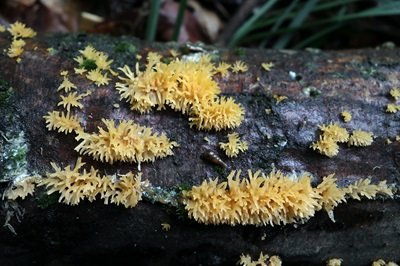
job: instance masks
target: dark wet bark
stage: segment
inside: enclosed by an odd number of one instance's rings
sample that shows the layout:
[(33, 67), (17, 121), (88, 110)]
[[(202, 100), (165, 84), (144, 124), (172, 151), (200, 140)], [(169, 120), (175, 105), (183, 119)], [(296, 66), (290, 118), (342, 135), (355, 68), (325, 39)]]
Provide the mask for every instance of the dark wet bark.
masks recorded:
[[(362, 178), (371, 177), (375, 183), (384, 179), (399, 186), (400, 142), (386, 144), (386, 140), (400, 134), (399, 114), (385, 114), (385, 106), (392, 101), (388, 95), (390, 88), (399, 86), (400, 54), (399, 49), (372, 49), (337, 52), (320, 51), (222, 50), (204, 46), (205, 51), (215, 54), (216, 59), (231, 62), (239, 59), (249, 64), (249, 71), (243, 74), (230, 74), (226, 79), (218, 78), (224, 95), (232, 96), (246, 108), (245, 119), (242, 125), (235, 130), (250, 144), (249, 150), (235, 159), (228, 159), (218, 147), (218, 142), (226, 141), (226, 134), (234, 131), (204, 132), (189, 127), (187, 117), (171, 110), (153, 111), (144, 115), (130, 111), (126, 102), (120, 102), (113, 85), (100, 87), (84, 101), (85, 107), (78, 113), (85, 121), (86, 130), (95, 130), (101, 123), (101, 118), (132, 119), (143, 125), (152, 126), (156, 132), (164, 132), (181, 146), (174, 149), (174, 155), (154, 162), (142, 164), (143, 177), (166, 191), (179, 187), (197, 184), (209, 177), (224, 177), (233, 169), (263, 169), (267, 172), (275, 167), (286, 172), (311, 172), (317, 184), (322, 176), (335, 173), (341, 186)], [(270, 227), (236, 226), (210, 226), (200, 225), (182, 216), (181, 212), (173, 207), (145, 200), (133, 209), (103, 205), (101, 201), (83, 202), (77, 206), (67, 206), (56, 203), (39, 189), (34, 196), (14, 203), (3, 201), (1, 219), (5, 221), (7, 213), (18, 208), (23, 209), (24, 214), (20, 222), (13, 215), (9, 223), (18, 235), (13, 234), (7, 226), (0, 229), (0, 265), (63, 265), (120, 263), (127, 260), (136, 265), (233, 265), (242, 253), (251, 253), (255, 258), (260, 252), (281, 255), (285, 265), (322, 265), (323, 261), (332, 257), (344, 258), (345, 265), (365, 265), (379, 257), (389, 260), (400, 260), (400, 206), (398, 200), (351, 201), (335, 209), (336, 223), (331, 222), (325, 213), (319, 213), (306, 224)], [(29, 41), (22, 62), (18, 64), (3, 53), (0, 57), (1, 70), (0, 129), (8, 140), (23, 130), (28, 147), (26, 156), (29, 173), (45, 174), (50, 168), (50, 161), (65, 165), (76, 161), (74, 136), (48, 132), (42, 116), (54, 109), (59, 97), (56, 90), (61, 81), (59, 71), (67, 69), (72, 73), (75, 64), (72, 58), (89, 43), (114, 58), (114, 69), (126, 63), (134, 66), (135, 58), (134, 48), (144, 57), (149, 50), (159, 51), (167, 57), (170, 47), (189, 54), (195, 53), (191, 46), (159, 45), (148, 45), (135, 39), (78, 35), (41, 36)], [(330, 159), (310, 150), (309, 145), (319, 137), (318, 124), (325, 124), (337, 121), (350, 130), (359, 129), (372, 131), (376, 137), (371, 147), (359, 148), (341, 146), (339, 155)], [(106, 173), (136, 171), (137, 165), (119, 163), (112, 165), (97, 163), (84, 156), (85, 161)], [(228, 167), (224, 170), (200, 158), (207, 149), (219, 154)], [(342, 110), (349, 110), (353, 116), (352, 122), (344, 124), (339, 117)], [(93, 86), (84, 78), (71, 78), (79, 88)], [(0, 36), (0, 50), (8, 48), (10, 41), (3, 32)], [(270, 61), (276, 64), (270, 72), (263, 71), (259, 64)], [(278, 104), (273, 98), (273, 94), (284, 95), (289, 98)], [(161, 223), (171, 223), (171, 230), (167, 232), (161, 230)], [(6, 160), (2, 151), (2, 178)], [(3, 137), (0, 142), (3, 148), (9, 145)], [(7, 182), (1, 182), (2, 189), (6, 188)], [(264, 109), (272, 109), (269, 115)]]

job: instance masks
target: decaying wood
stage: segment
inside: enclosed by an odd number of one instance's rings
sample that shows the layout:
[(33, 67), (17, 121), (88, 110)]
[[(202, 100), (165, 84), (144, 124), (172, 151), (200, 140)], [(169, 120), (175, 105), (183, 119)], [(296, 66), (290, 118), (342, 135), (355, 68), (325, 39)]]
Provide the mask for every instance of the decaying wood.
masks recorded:
[[(388, 138), (393, 140), (400, 132), (399, 114), (385, 114), (385, 105), (391, 101), (387, 94), (391, 87), (399, 87), (400, 49), (372, 49), (336, 52), (326, 52), (315, 50), (297, 51), (245, 50), (230, 51), (198, 46), (150, 45), (131, 38), (77, 35), (57, 35), (39, 37), (29, 40), (21, 62), (17, 63), (3, 52), (0, 58), (1, 70), (0, 129), (3, 134), (0, 147), (7, 147), (7, 139), (17, 132), (23, 132), (28, 145), (27, 159), (29, 172), (43, 175), (50, 170), (50, 162), (66, 165), (76, 160), (74, 136), (48, 132), (42, 116), (54, 109), (59, 99), (56, 90), (61, 81), (60, 70), (72, 70), (75, 65), (74, 58), (88, 43), (109, 54), (115, 68), (124, 64), (134, 65), (135, 55), (131, 50), (116, 49), (121, 43), (130, 45), (144, 56), (150, 51), (158, 51), (166, 57), (172, 47), (189, 56), (202, 51), (212, 54), (216, 60), (232, 62), (240, 59), (249, 65), (249, 71), (241, 74), (231, 74), (226, 78), (218, 78), (223, 94), (232, 96), (246, 108), (245, 119), (242, 125), (235, 130), (219, 132), (203, 132), (189, 127), (187, 117), (171, 110), (153, 111), (147, 114), (134, 113), (125, 102), (121, 102), (113, 85), (96, 88), (91, 96), (85, 99), (83, 112), (87, 129), (94, 130), (100, 125), (101, 118), (132, 119), (143, 125), (154, 127), (156, 131), (165, 133), (181, 145), (174, 150), (175, 155), (150, 163), (143, 163), (141, 169), (143, 176), (162, 191), (201, 183), (205, 178), (218, 177), (223, 178), (233, 169), (263, 169), (267, 172), (274, 168), (290, 173), (308, 172), (314, 175), (316, 184), (324, 176), (335, 172), (339, 185), (345, 185), (362, 178), (371, 177), (374, 182), (384, 180), (397, 186), (400, 182), (400, 142), (387, 143)], [(305, 224), (269, 227), (238, 226), (234, 227), (201, 225), (185, 217), (174, 207), (146, 200), (131, 209), (95, 202), (83, 202), (77, 206), (68, 206), (52, 202), (40, 188), (33, 197), (22, 200), (2, 202), (1, 220), (8, 222), (0, 231), (0, 265), (27, 265), (35, 262), (39, 265), (63, 265), (119, 263), (130, 260), (136, 265), (234, 265), (242, 252), (257, 256), (260, 252), (281, 255), (285, 265), (320, 265), (329, 258), (336, 257), (343, 258), (345, 265), (366, 265), (377, 258), (400, 261), (400, 208), (398, 200), (350, 201), (335, 209), (336, 224), (322, 211)], [(308, 146), (319, 137), (318, 125), (341, 121), (339, 113), (348, 109), (353, 115), (352, 121), (344, 125), (350, 130), (361, 129), (373, 132), (375, 137), (372, 146), (361, 148), (341, 146), (338, 157), (327, 158), (311, 150)], [(249, 150), (235, 159), (228, 159), (217, 146), (229, 132), (238, 132), (249, 144)], [(119, 163), (112, 165), (102, 164), (83, 157), (88, 162), (108, 174), (138, 169), (136, 165)], [(203, 153), (209, 150), (217, 153), (228, 166), (225, 170), (201, 159)], [(11, 40), (0, 33), (0, 50), (7, 49)], [(275, 66), (268, 73), (259, 66), (264, 62), (273, 62)], [(289, 98), (279, 104), (274, 100), (273, 95), (283, 95)], [(83, 78), (75, 83), (79, 87), (92, 86)], [(161, 223), (169, 223), (172, 229), (167, 232), (161, 230)], [(1, 182), (3, 190), (8, 182)]]

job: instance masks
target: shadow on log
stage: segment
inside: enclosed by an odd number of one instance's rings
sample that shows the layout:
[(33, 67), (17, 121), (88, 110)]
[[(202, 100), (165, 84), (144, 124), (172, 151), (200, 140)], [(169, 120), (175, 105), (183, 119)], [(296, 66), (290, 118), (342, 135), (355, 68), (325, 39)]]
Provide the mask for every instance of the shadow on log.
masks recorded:
[[(53, 35), (34, 38), (28, 42), (21, 62), (17, 63), (3, 53), (0, 57), (0, 129), (3, 136), (0, 141), (2, 147), (0, 184), (4, 191), (11, 179), (24, 171), (30, 174), (44, 175), (51, 170), (50, 162), (65, 165), (73, 163), (78, 155), (73, 149), (77, 144), (73, 136), (47, 131), (42, 117), (55, 108), (60, 99), (57, 89), (62, 80), (59, 74), (61, 70), (72, 70), (75, 65), (73, 59), (88, 43), (110, 55), (115, 69), (126, 64), (134, 66), (136, 53), (145, 58), (148, 51), (157, 51), (167, 58), (172, 48), (188, 56), (204, 51), (212, 55), (216, 61), (233, 62), (240, 59), (249, 65), (249, 71), (238, 74), (230, 73), (226, 78), (216, 77), (224, 94), (232, 97), (245, 107), (245, 120), (236, 130), (216, 132), (199, 131), (189, 127), (187, 117), (169, 109), (141, 114), (129, 110), (128, 104), (120, 100), (114, 85), (116, 79), (108, 86), (93, 87), (85, 78), (74, 80), (78, 88), (88, 87), (93, 89), (93, 94), (83, 100), (84, 107), (79, 113), (88, 131), (96, 130), (102, 118), (131, 119), (142, 125), (153, 127), (156, 132), (165, 132), (169, 138), (180, 143), (173, 156), (140, 165), (143, 178), (149, 180), (153, 186), (168, 191), (197, 184), (208, 178), (217, 177), (223, 180), (231, 170), (262, 169), (267, 172), (275, 168), (288, 173), (310, 172), (315, 178), (313, 183), (318, 184), (323, 176), (335, 173), (341, 187), (370, 176), (375, 183), (384, 180), (398, 187), (400, 175), (400, 142), (394, 139), (400, 132), (399, 113), (391, 114), (385, 112), (385, 105), (391, 102), (388, 92), (391, 88), (399, 86), (400, 54), (399, 49), (375, 49), (335, 52), (318, 51), (226, 50), (194, 45), (158, 44), (147, 44), (132, 38), (120, 37), (73, 35)], [(332, 222), (325, 213), (321, 212), (304, 224), (269, 227), (201, 225), (187, 218), (181, 209), (145, 200), (132, 209), (83, 201), (77, 206), (68, 206), (56, 203), (59, 198), (47, 195), (39, 188), (34, 195), (24, 200), (11, 201), (3, 200), (1, 216), (6, 225), (0, 230), (0, 265), (104, 265), (129, 261), (136, 265), (234, 265), (242, 253), (248, 253), (255, 257), (261, 252), (280, 255), (285, 265), (322, 265), (328, 258), (337, 257), (344, 259), (345, 265), (366, 265), (378, 258), (400, 262), (400, 207), (398, 199), (369, 201), (350, 201), (334, 209), (336, 222)], [(373, 132), (375, 137), (371, 146), (363, 148), (340, 146), (339, 156), (327, 158), (311, 150), (308, 146), (319, 137), (318, 125), (341, 121), (340, 113), (345, 110), (351, 111), (353, 119), (344, 125), (349, 130), (361, 129)], [(218, 147), (218, 143), (226, 140), (226, 134), (237, 131), (249, 144), (249, 150), (234, 159), (227, 158)], [(125, 163), (105, 164), (84, 156), (84, 161), (108, 174), (137, 170), (137, 165)], [(201, 159), (201, 154), (210, 149), (221, 157), (228, 167), (224, 170)], [(7, 49), (11, 40), (0, 32), (0, 50)], [(274, 67), (268, 73), (259, 66), (264, 62), (274, 62)], [(278, 104), (273, 95), (283, 95), (289, 98)], [(172, 228), (167, 232), (162, 230), (161, 223), (169, 223)], [(10, 161), (10, 154), (19, 154), (16, 161)], [(119, 49), (123, 43), (134, 49)], [(18, 140), (14, 147), (10, 144), (11, 140)]]

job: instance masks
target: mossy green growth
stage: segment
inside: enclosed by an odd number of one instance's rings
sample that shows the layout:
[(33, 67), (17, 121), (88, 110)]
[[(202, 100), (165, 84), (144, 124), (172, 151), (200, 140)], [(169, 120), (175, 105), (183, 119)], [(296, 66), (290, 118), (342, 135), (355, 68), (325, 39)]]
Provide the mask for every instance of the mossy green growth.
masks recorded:
[(132, 53), (130, 54), (136, 53), (137, 49), (136, 46), (130, 43), (126, 42), (120, 42), (116, 44), (115, 43), (114, 51), (120, 53)]
[(8, 103), (13, 92), (13, 89), (10, 87), (9, 86), (7, 82), (1, 79), (0, 80), (0, 107), (6, 107), (4, 106)]
[(220, 176), (224, 176), (225, 174), (225, 169), (219, 166), (213, 166), (214, 171), (217, 172), (218, 175)]
[(95, 70), (97, 68), (96, 61), (91, 59), (84, 59), (82, 63), (79, 66), (79, 68), (83, 68), (87, 70), (88, 71)]
[(58, 193), (53, 193), (49, 195), (48, 194), (44, 192), (36, 199), (37, 201), (38, 206), (43, 209), (47, 208), (53, 205), (58, 203), (58, 201), (60, 194)]
[(23, 130), (17, 133), (13, 132), (5, 133), (0, 132), (4, 141), (3, 142), (3, 148), (0, 153), (0, 160), (1, 164), (0, 171), (0, 180), (5, 180), (9, 181), (23, 178), (28, 176), (27, 165), (27, 159), (28, 145), (25, 138)]
[(238, 56), (244, 56), (245, 54), (245, 50), (242, 48), (235, 48), (234, 50), (234, 54)]

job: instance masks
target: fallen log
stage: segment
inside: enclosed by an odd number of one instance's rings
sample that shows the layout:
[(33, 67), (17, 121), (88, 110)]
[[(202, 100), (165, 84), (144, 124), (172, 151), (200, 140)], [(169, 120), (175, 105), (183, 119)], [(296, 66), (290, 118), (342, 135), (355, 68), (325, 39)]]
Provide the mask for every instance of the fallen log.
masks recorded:
[[(180, 145), (174, 149), (174, 155), (148, 163), (141, 163), (142, 178), (152, 183), (154, 195), (148, 195), (134, 208), (104, 204), (100, 199), (92, 202), (82, 201), (77, 207), (57, 203), (58, 195), (47, 195), (44, 188), (38, 188), (33, 196), (14, 201), (3, 198), (1, 216), (5, 226), (0, 229), (0, 265), (63, 265), (120, 263), (131, 260), (138, 265), (234, 265), (242, 253), (248, 253), (256, 257), (260, 252), (280, 255), (285, 265), (319, 265), (330, 258), (339, 257), (348, 265), (365, 265), (378, 258), (400, 262), (400, 211), (398, 198), (360, 201), (350, 200), (334, 209), (336, 223), (332, 222), (325, 212), (319, 212), (306, 223), (275, 226), (203, 225), (188, 218), (180, 202), (180, 191), (209, 178), (224, 180), (231, 170), (263, 169), (266, 173), (276, 168), (286, 173), (312, 173), (314, 185), (320, 183), (322, 177), (335, 173), (339, 187), (370, 177), (375, 183), (385, 180), (397, 189), (400, 182), (400, 142), (395, 139), (400, 133), (399, 113), (385, 113), (386, 105), (393, 102), (389, 94), (390, 89), (399, 86), (398, 72), (400, 67), (399, 50), (387, 48), (329, 52), (310, 49), (305, 51), (236, 49), (226, 50), (200, 45), (150, 44), (126, 37), (93, 36), (80, 34), (39, 36), (29, 40), (20, 63), (3, 53), (0, 57), (0, 95), (1, 165), (0, 180), (4, 191), (16, 177), (26, 174), (44, 176), (51, 171), (50, 161), (64, 166), (75, 163), (78, 153), (73, 149), (77, 144), (74, 134), (63, 134), (47, 130), (43, 116), (55, 108), (60, 99), (57, 89), (63, 79), (59, 75), (62, 70), (72, 71), (76, 64), (73, 60), (86, 45), (90, 44), (109, 55), (115, 68), (128, 64), (133, 68), (138, 53), (144, 59), (149, 51), (156, 51), (171, 61), (170, 49), (174, 49), (187, 58), (192, 58), (204, 53), (213, 56), (213, 60), (231, 62), (241, 60), (249, 65), (249, 70), (239, 74), (230, 73), (227, 77), (215, 76), (223, 95), (232, 97), (245, 108), (244, 122), (235, 130), (201, 131), (189, 126), (187, 117), (169, 108), (143, 114), (130, 110), (129, 104), (122, 100), (114, 87), (116, 77), (109, 85), (97, 87), (82, 78), (75, 79), (77, 88), (92, 88), (92, 94), (83, 100), (84, 106), (80, 112), (86, 130), (95, 131), (103, 118), (130, 119), (142, 125), (153, 127), (155, 132), (164, 132)], [(338, 156), (329, 158), (309, 148), (319, 137), (318, 125), (338, 122), (351, 131), (359, 129), (373, 132), (374, 140), (370, 147), (349, 147), (341, 144)], [(219, 142), (226, 141), (226, 133), (237, 132), (249, 143), (249, 149), (235, 158), (228, 158), (219, 148)], [(138, 172), (138, 164), (117, 162), (112, 165), (96, 161), (88, 156), (83, 156), (84, 160), (106, 174)], [(225, 163), (225, 168), (203, 159), (211, 151)], [(9, 36), (0, 33), (0, 49), (7, 49), (11, 42)], [(352, 121), (342, 123), (340, 113), (346, 110), (352, 113)], [(275, 65), (269, 72), (260, 67), (263, 62), (271, 62)], [(170, 230), (165, 232), (160, 224), (170, 224)]]

